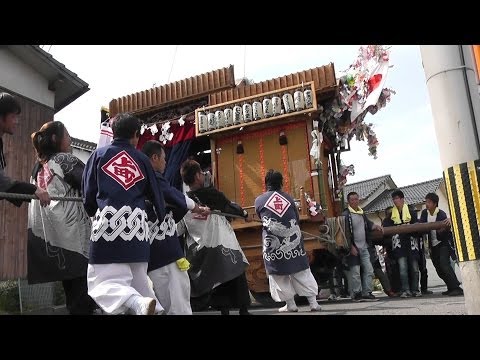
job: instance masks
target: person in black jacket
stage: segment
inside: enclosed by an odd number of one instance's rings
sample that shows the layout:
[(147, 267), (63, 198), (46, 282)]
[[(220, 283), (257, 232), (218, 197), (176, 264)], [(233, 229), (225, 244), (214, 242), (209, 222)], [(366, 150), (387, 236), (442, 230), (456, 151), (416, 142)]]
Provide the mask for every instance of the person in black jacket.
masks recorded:
[[(430, 231), (427, 235), (431, 252), (431, 259), (439, 277), (444, 281), (447, 286), (447, 291), (442, 293), (444, 295), (454, 296), (463, 295), (463, 291), (453, 269), (450, 264), (450, 259), (451, 249), (453, 242), (453, 236), (450, 228), (445, 228), (443, 229)], [(430, 222), (443, 221), (450, 226), (450, 222), (445, 212), (438, 208), (439, 196), (434, 193), (428, 193), (425, 198), (426, 200), (426, 209), (423, 210), (420, 217), (419, 222), (425, 223)]]
[[(20, 181), (16, 181), (7, 176), (5, 172), (6, 162), (3, 150), (3, 134), (13, 135), (21, 109), (19, 102), (9, 93), (2, 92), (0, 95), (0, 192), (18, 193), (31, 195), (35, 194), (40, 201), (41, 205), (45, 206), (50, 204), (50, 198), (47, 191), (39, 187), (29, 183)], [(26, 200), (12, 199), (6, 199), (18, 207)]]
[[(419, 270), (420, 246), (417, 233), (410, 233), (406, 234), (395, 234), (392, 238), (392, 252), (394, 257), (398, 262), (401, 284), (401, 297), (405, 298), (412, 296), (421, 296), (419, 289)], [(403, 192), (400, 190), (394, 190), (391, 195), (394, 204), (390, 218), (384, 219), (384, 227), (393, 226), (405, 226), (418, 222), (416, 211), (412, 206), (408, 206), (405, 201)]]
[(184, 182), (191, 190), (186, 194), (199, 205), (206, 206), (214, 212), (206, 217), (188, 213), (177, 226), (178, 235), (187, 234), (187, 260), (192, 264), (188, 271), (191, 281), (191, 296), (196, 298), (210, 293), (210, 305), (214, 308), (219, 309), (222, 315), (229, 315), (231, 308), (239, 308), (239, 315), (249, 315), (250, 297), (245, 271), (248, 263), (233, 230), (225, 216), (215, 214), (216, 210), (226, 214), (244, 217), (246, 221), (251, 221), (251, 217), (242, 207), (228, 199), (225, 194), (214, 188), (201, 168), (199, 163), (193, 160), (186, 160), (181, 167), (181, 175)]

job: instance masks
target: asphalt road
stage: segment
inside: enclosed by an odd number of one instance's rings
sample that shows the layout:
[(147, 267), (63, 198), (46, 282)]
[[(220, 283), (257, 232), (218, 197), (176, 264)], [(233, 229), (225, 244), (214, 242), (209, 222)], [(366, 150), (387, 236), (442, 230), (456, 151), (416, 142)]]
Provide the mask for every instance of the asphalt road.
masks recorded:
[[(253, 304), (250, 312), (254, 315), (276, 315), (285, 316), (308, 315), (322, 316), (323, 315), (461, 315), (466, 314), (465, 304), (463, 296), (459, 296), (451, 297), (440, 294), (447, 289), (443, 281), (439, 278), (430, 260), (427, 260), (428, 280), (429, 289), (435, 294), (414, 298), (390, 298), (382, 292), (374, 292), (374, 294), (379, 300), (375, 302), (364, 302), (356, 303), (348, 299), (342, 299), (333, 301), (323, 300), (318, 301), (322, 308), (321, 312), (311, 312), (308, 305), (299, 307), (299, 313), (278, 313), (278, 308), (267, 308)], [(219, 315), (219, 311), (206, 311), (194, 313), (198, 315)], [(456, 275), (461, 282), (460, 270), (456, 265)], [(238, 315), (238, 311), (231, 311), (231, 315)], [(278, 307), (282, 307), (284, 303), (279, 303)]]
[[(323, 300), (318, 301), (322, 308), (320, 312), (311, 312), (308, 305), (299, 305), (299, 312), (295, 313), (279, 313), (278, 308), (284, 305), (278, 302), (278, 307), (266, 307), (253, 303), (250, 312), (254, 315), (272, 315), (287, 316), (310, 315), (318, 316), (329, 315), (461, 315), (466, 314), (465, 304), (463, 296), (452, 297), (441, 295), (441, 292), (446, 291), (446, 286), (438, 276), (430, 260), (427, 260), (428, 272), (429, 277), (428, 280), (429, 288), (435, 294), (414, 298), (389, 298), (382, 292), (374, 292), (374, 294), (379, 300), (375, 302), (364, 302), (356, 303), (348, 299), (342, 299), (333, 301)], [(63, 315), (67, 314), (66, 310), (64, 306), (60, 306), (54, 308), (44, 309), (23, 314), (34, 314)], [(202, 312), (195, 312), (194, 315), (204, 316), (213, 315), (219, 315), (219, 311), (204, 311)], [(456, 271), (458, 277), (461, 282), (460, 272), (457, 265)], [(238, 315), (238, 311), (231, 311), (231, 315)]]

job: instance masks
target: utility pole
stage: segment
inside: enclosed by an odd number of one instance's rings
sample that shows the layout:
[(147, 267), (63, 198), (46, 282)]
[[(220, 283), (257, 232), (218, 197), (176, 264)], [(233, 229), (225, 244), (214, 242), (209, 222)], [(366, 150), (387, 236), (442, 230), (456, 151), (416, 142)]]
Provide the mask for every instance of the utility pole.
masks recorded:
[(479, 140), (480, 118), (480, 99), (478, 92), (475, 57), (471, 45), (439, 45), (429, 46), (425, 45), (420, 47), (434, 121), (435, 130), (441, 158), (451, 217), (452, 225), (462, 278), (467, 314), (472, 315), (480, 315), (480, 309), (480, 190), (479, 186), (480, 174), (480, 144)]

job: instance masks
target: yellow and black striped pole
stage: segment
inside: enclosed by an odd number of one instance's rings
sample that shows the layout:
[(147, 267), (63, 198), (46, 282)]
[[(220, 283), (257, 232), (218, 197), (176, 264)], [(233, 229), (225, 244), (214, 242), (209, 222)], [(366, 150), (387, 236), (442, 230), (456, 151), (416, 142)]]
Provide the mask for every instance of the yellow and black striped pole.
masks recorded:
[(480, 259), (480, 227), (479, 223), (480, 215), (480, 189), (478, 179), (480, 179), (480, 160), (476, 160), (456, 165), (449, 168), (444, 171), (444, 176), (452, 223), (455, 242), (459, 262)]
[(444, 176), (456, 248), (459, 260), (462, 286), (464, 290), (465, 308), (468, 315), (480, 315), (480, 241), (479, 237), (480, 209), (479, 181), (480, 153), (480, 99), (478, 95), (478, 80), (477, 67), (474, 61), (474, 48), (470, 45), (421, 45), (420, 49), (431, 106), (442, 168), (445, 169)]

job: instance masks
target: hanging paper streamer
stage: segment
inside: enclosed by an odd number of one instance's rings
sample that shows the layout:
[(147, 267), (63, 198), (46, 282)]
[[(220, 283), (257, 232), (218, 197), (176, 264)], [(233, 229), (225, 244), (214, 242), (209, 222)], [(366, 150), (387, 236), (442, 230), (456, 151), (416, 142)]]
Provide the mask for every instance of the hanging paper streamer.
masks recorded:
[[(344, 73), (346, 74), (339, 78), (339, 96), (333, 100), (325, 103), (319, 107), (320, 113), (319, 117), (323, 125), (322, 131), (331, 139), (336, 139), (340, 141), (346, 138), (349, 142), (355, 135), (358, 140), (368, 140), (369, 154), (376, 159), (378, 142), (372, 124), (364, 125), (363, 120), (368, 113), (374, 114), (388, 103), (395, 91), (384, 87), (389, 68), (393, 67), (389, 63), (389, 48), (382, 45), (369, 45), (360, 48), (357, 58)], [(342, 144), (336, 143), (337, 147)]]
[(108, 122), (105, 122), (101, 124), (100, 130), (100, 134), (99, 139), (97, 144), (97, 148), (100, 148), (111, 144), (113, 140), (113, 133), (111, 128), (108, 124)]
[(304, 195), (306, 200), (307, 206), (309, 210), (310, 215), (313, 217), (319, 214), (322, 210), (322, 208), (320, 204), (317, 204), (317, 202), (311, 199), (309, 195), (305, 191)]
[(157, 128), (156, 124), (152, 124), (154, 125), (150, 126), (149, 130), (151, 131), (152, 135), (156, 135), (154, 134), (158, 133), (158, 126)]
[[(165, 144), (173, 138), (174, 134), (169, 132), (170, 126), (170, 122), (165, 122), (167, 123), (162, 124), (161, 129), (161, 134), (159, 137), (159, 141)], [(155, 127), (157, 126), (155, 125), (154, 125)]]
[(341, 192), (343, 188), (347, 182), (347, 176), (350, 175), (352, 176), (355, 175), (354, 165), (344, 166), (346, 165), (341, 164), (340, 166), (337, 180), (338, 184), (337, 194), (341, 193)]

